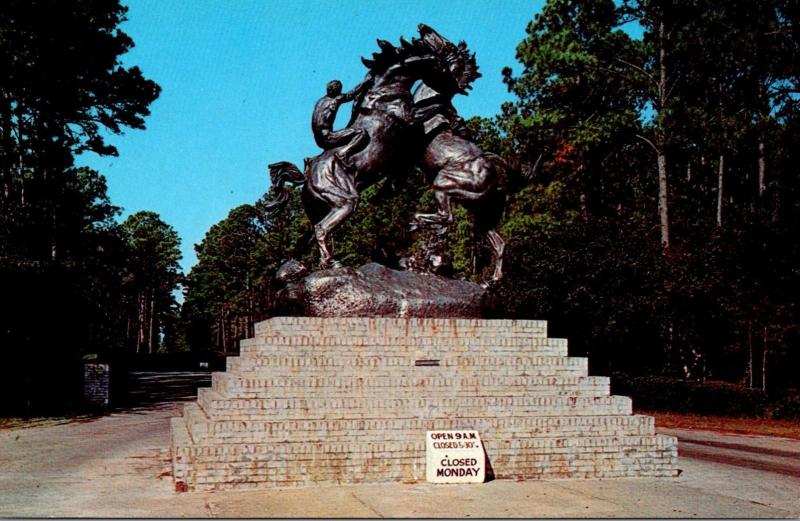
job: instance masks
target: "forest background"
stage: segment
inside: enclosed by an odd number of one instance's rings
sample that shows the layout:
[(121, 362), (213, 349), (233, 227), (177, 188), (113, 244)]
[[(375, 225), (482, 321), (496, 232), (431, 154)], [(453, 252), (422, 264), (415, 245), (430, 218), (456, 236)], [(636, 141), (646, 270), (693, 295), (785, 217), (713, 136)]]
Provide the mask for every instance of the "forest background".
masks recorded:
[[(723, 413), (800, 417), (800, 196), (800, 4), (796, 0), (672, 1), (550, 0), (527, 26), (527, 36), (517, 47), (518, 72), (504, 71), (503, 80), (513, 97), (493, 118), (473, 118), (467, 122), (478, 143), (517, 166), (508, 178), (508, 201), (500, 232), (507, 238), (507, 275), (499, 287), (504, 317), (548, 319), (552, 336), (569, 338), (571, 356), (589, 356), (591, 374), (613, 374), (616, 390), (656, 407)], [(101, 172), (75, 165), (75, 155), (87, 150), (106, 156), (117, 153), (103, 136), (142, 127), (160, 88), (135, 66), (123, 67), (119, 59), (134, 43), (119, 27), (127, 10), (115, 1), (52, 2), (11, 0), (0, 7), (0, 159), (0, 352), (4, 362), (2, 414), (67, 408), (78, 401), (81, 361), (94, 356), (132, 367), (160, 360), (212, 360), (212, 365), (237, 352), (238, 340), (252, 335), (254, 324), (274, 313), (275, 269), (290, 256), (314, 265), (317, 253), (296, 192), (286, 213), (271, 218), (264, 210), (269, 193), (233, 209), (195, 247), (198, 261), (188, 274), (181, 273), (179, 234), (155, 212), (136, 212), (120, 223)], [(392, 267), (419, 246), (420, 236), (407, 230), (413, 213), (434, 207), (425, 176), (412, 170), (405, 179), (382, 182), (366, 191), (356, 214), (336, 233), (334, 251), (343, 264), (356, 267), (372, 260)], [(460, 210), (446, 249), (454, 277), (484, 280), (490, 255), (465, 212)], [(634, 38), (619, 28), (634, 21), (644, 29), (642, 39)]]

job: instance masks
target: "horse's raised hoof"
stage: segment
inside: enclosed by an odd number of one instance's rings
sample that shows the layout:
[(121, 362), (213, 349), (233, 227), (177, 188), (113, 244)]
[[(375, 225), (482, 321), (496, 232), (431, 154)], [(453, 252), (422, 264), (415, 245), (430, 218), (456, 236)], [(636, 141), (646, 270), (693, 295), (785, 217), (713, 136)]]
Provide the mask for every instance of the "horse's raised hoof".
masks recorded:
[(484, 289), (491, 290), (495, 288), (499, 285), (500, 281), (499, 279), (495, 279), (493, 278), (483, 282), (480, 284)]
[(320, 261), (318, 266), (318, 270), (338, 269), (344, 266), (337, 260), (329, 259), (325, 261)]

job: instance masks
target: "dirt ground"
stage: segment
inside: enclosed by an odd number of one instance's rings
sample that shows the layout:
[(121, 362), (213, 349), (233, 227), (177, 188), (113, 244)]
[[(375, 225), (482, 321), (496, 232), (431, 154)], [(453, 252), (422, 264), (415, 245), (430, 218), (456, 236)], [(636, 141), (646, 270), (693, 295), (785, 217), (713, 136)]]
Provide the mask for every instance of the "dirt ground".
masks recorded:
[[(785, 438), (720, 434), (712, 431), (681, 429), (660, 430), (679, 437), (681, 476), (671, 479), (586, 480), (582, 481), (494, 481), (479, 485), (388, 484), (337, 486), (233, 492), (175, 493), (170, 470), (168, 418), (179, 414), (182, 404), (173, 397), (192, 398), (197, 377), (142, 374), (144, 381), (170, 392), (150, 393), (138, 406), (99, 417), (67, 422), (39, 422), (33, 426), (0, 429), (0, 517), (561, 517), (800, 518), (800, 441)], [(180, 378), (188, 387), (185, 393), (176, 392)]]
[(760, 435), (765, 436), (789, 438), (800, 440), (800, 421), (794, 420), (782, 420), (755, 418), (737, 418), (663, 412), (641, 411), (634, 411), (638, 414), (648, 415), (656, 417), (656, 424), (664, 428), (686, 429), (693, 430), (709, 430), (726, 434)]

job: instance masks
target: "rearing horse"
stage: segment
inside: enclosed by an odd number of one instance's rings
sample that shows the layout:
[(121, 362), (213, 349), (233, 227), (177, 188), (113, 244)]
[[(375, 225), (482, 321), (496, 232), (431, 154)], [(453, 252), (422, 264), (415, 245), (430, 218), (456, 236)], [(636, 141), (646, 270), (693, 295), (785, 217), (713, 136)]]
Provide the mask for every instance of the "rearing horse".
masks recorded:
[(369, 70), (364, 91), (354, 102), (354, 113), (348, 128), (364, 129), (370, 138), (365, 148), (353, 155), (350, 161), (352, 168), (348, 169), (336, 153), (337, 149), (331, 149), (305, 161), (304, 173), (290, 162), (280, 162), (269, 165), (272, 183), (279, 193), (278, 198), (266, 207), (271, 212), (278, 212), (288, 200), (286, 183), (303, 185), (301, 196), (305, 210), (314, 225), (315, 236), (320, 250), (320, 268), (325, 269), (333, 264), (328, 241), (331, 232), (353, 212), (358, 204), (360, 192), (380, 179), (408, 169), (414, 161), (408, 150), (414, 148), (418, 139), (413, 107), (412, 87), (419, 79), (440, 91), (464, 90), (475, 76), (474, 56), (468, 53), (465, 45), (455, 46), (426, 25), (419, 24), (420, 37), (410, 43), (402, 39), (400, 47), (395, 47), (386, 41), (378, 40), (381, 51), (373, 54), (372, 60), (361, 59)]

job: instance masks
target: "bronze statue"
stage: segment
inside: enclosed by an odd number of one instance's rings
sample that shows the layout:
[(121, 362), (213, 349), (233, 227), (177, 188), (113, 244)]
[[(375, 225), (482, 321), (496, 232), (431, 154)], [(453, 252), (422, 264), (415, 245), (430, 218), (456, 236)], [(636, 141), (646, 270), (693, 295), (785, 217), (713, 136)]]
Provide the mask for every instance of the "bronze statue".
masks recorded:
[[(498, 172), (506, 166), (498, 156), (485, 153), (471, 141), (451, 102), (455, 94), (466, 94), (472, 82), (479, 77), (474, 55), (469, 53), (464, 42), (455, 45), (424, 24), (418, 26), (420, 37), (409, 42), (402, 39), (398, 48), (383, 40), (377, 40), (381, 51), (373, 54), (372, 59), (361, 59), (369, 71), (364, 82), (347, 94), (341, 94), (340, 82), (329, 83), (328, 94), (317, 102), (312, 120), (315, 138), (324, 151), (315, 157), (305, 159), (304, 173), (288, 161), (269, 164), (271, 180), (278, 197), (268, 205), (269, 212), (278, 212), (288, 200), (287, 184), (303, 185), (301, 196), (305, 210), (314, 225), (315, 236), (320, 249), (320, 269), (335, 266), (328, 243), (329, 234), (354, 211), (358, 204), (360, 191), (383, 178), (402, 175), (416, 163), (433, 177), (433, 186), (439, 208), (436, 214), (416, 214), (414, 225), (436, 228), (443, 234), (452, 220), (450, 200), (458, 200), (476, 211), (476, 222), (486, 229), (495, 259), (493, 281), (502, 278), (503, 241), (495, 229), (502, 210), (504, 196), (498, 181)], [(340, 103), (354, 99), (353, 115), (346, 129), (334, 133), (332, 126)], [(417, 81), (423, 84), (412, 94), (411, 89)]]

